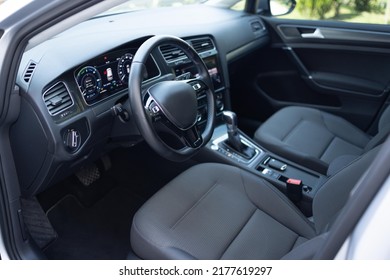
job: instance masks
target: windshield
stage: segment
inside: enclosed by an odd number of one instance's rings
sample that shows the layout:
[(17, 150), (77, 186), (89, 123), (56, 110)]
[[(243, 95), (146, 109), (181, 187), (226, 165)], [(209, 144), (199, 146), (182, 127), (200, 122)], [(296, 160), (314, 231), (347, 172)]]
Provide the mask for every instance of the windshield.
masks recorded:
[(32, 1), (34, 0), (0, 0), (0, 21), (4, 20), (4, 19)]
[(101, 14), (99, 16), (111, 15), (112, 14), (124, 13), (138, 10), (155, 8), (172, 7), (178, 7), (186, 5), (205, 4), (222, 7), (234, 9), (238, 9), (242, 10), (244, 6), (245, 0), (129, 0), (122, 4), (112, 8)]

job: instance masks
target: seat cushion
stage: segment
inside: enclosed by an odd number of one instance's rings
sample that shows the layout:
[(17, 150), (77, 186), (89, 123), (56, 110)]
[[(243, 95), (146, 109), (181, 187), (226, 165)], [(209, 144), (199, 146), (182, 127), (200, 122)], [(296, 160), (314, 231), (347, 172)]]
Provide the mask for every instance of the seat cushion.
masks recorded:
[(346, 155), (361, 155), (364, 151), (365, 147), (370, 140), (370, 137), (353, 125), (342, 118), (315, 109), (303, 107), (287, 107), (282, 109), (269, 118), (255, 133), (254, 138), (260, 145), (272, 152), (307, 167), (322, 173), (326, 174), (329, 163), (339, 156)]
[(144, 204), (134, 217), (131, 232), (131, 242), (134, 252), (140, 257), (146, 259), (279, 259), (305, 241), (315, 236), (315, 231), (312, 224), (302, 214), (285, 196), (269, 183), (246, 171), (230, 166), (210, 163), (198, 165), (188, 170), (173, 180)]

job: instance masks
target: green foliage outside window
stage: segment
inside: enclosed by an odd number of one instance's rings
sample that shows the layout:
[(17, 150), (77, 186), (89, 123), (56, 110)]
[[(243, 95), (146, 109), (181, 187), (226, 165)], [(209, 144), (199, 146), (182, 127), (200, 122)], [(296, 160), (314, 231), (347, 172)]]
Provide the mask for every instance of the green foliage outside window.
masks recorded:
[(295, 10), (292, 14), (287, 16), (288, 18), (305, 19), (309, 19), (332, 20), (354, 22), (380, 24), (390, 24), (390, 0), (297, 0), (297, 5)]

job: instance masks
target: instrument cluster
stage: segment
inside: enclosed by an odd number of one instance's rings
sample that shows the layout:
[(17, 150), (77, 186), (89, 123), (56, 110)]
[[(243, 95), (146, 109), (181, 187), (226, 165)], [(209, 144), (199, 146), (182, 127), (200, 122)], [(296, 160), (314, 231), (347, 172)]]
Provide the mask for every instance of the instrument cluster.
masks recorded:
[[(88, 105), (92, 105), (123, 90), (128, 88), (130, 70), (132, 62), (136, 49), (131, 49), (125, 50), (114, 51), (95, 58), (87, 62), (76, 69), (74, 73), (75, 79), (84, 100)], [(160, 71), (151, 55), (146, 64), (147, 74), (145, 80), (160, 76)]]

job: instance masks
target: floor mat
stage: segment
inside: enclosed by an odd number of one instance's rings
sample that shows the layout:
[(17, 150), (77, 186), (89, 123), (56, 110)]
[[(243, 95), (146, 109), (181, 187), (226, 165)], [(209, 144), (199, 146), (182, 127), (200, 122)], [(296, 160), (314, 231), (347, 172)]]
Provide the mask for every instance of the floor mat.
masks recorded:
[(57, 234), (53, 228), (44, 211), (35, 196), (29, 199), (23, 198), (21, 200), (22, 207), (23, 211), (22, 212), (24, 221), (28, 229), (31, 236), (40, 248), (44, 248), (58, 238)]
[(113, 189), (102, 199), (90, 207), (84, 207), (74, 195), (68, 195), (47, 212), (48, 217), (58, 234), (58, 239), (44, 251), (49, 259), (125, 259), (130, 250), (130, 228), (132, 218), (136, 211), (143, 203), (144, 199), (131, 194), (127, 189), (117, 187)]

